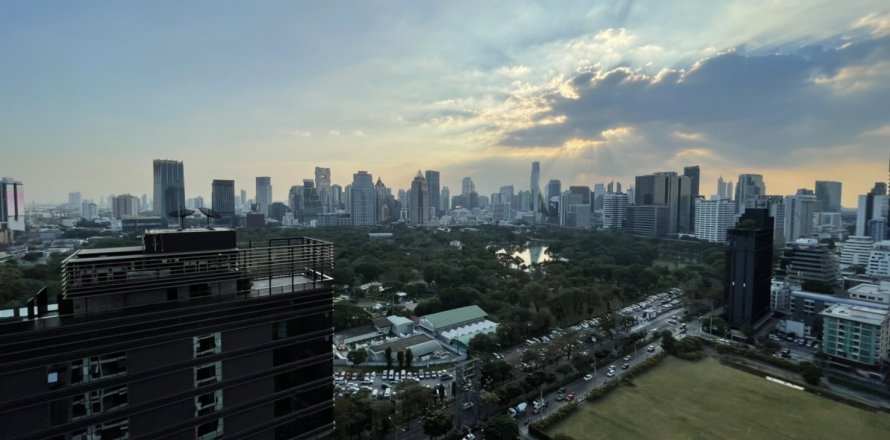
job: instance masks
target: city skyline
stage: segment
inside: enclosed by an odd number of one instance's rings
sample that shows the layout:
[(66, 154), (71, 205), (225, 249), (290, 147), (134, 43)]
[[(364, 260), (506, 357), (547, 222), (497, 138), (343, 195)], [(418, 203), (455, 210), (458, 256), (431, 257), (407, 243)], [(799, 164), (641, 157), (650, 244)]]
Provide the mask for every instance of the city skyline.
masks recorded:
[(441, 171), (441, 185), (457, 188), (462, 176), (471, 176), (485, 195), (504, 185), (527, 186), (529, 162), (540, 161), (543, 182), (558, 177), (566, 187), (615, 180), (628, 184), (634, 176), (696, 164), (702, 166), (701, 188), (713, 188), (718, 175), (733, 179), (740, 174), (763, 174), (773, 194), (789, 195), (819, 179), (844, 182), (843, 206), (851, 208), (876, 180), (884, 181), (890, 119), (883, 107), (890, 98), (890, 17), (883, 3), (874, 1), (835, 3), (732, 2), (715, 5), (618, 1), (590, 6), (586, 2), (530, 5), (494, 4), (405, 5), (389, 10), (373, 4), (335, 5), (284, 5), (264, 9), (223, 2), (212, 10), (179, 2), (104, 6), (63, 3), (6, 5), (0, 23), (0, 47), (9, 80), (0, 86), (0, 149), (16, 164), (2, 173), (26, 183), (30, 202), (64, 202), (69, 190), (91, 195), (150, 192), (148, 160), (168, 157), (189, 164), (185, 182), (189, 195), (209, 199), (212, 179), (232, 179), (245, 190), (257, 175), (280, 181), (273, 199), (284, 200), (287, 188), (312, 175), (315, 166), (331, 167), (332, 181), (345, 185), (356, 170), (368, 170), (398, 188), (408, 188), (416, 168)]

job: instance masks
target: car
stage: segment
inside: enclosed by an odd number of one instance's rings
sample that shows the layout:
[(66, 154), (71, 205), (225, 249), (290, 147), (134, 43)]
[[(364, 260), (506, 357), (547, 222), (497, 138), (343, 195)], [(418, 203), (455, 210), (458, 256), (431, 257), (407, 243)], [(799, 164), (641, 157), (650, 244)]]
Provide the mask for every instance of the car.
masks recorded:
[(629, 368), (629, 364), (627, 363), (623, 363), (625, 364), (622, 364), (621, 368), (625, 370), (627, 370)]
[(615, 376), (616, 374), (617, 373), (613, 370), (609, 370), (607, 373), (607, 377), (609, 377), (610, 378)]
[(463, 440), (475, 440), (476, 438), (473, 433), (469, 433), (463, 437)]
[(630, 355), (628, 355), (623, 358), (624, 361), (628, 361), (630, 360), (632, 356)]
[(566, 401), (568, 401), (570, 402), (575, 400), (575, 395), (574, 393), (570, 393), (566, 395)]
[(655, 347), (651, 345), (647, 347), (647, 352), (653, 352), (655, 351)]
[(588, 356), (591, 354), (587, 351), (583, 351), (579, 353), (581, 354), (579, 355), (584, 356)]
[(465, 410), (468, 410), (474, 406), (474, 403), (472, 402), (466, 402), (462, 404), (462, 408)]
[(584, 376), (584, 380), (587, 381), (591, 380), (592, 378), (593, 380), (593, 375), (589, 374), (588, 374)]
[(558, 393), (556, 397), (556, 401), (561, 401), (565, 400), (566, 397), (564, 393), (560, 392), (561, 393)]

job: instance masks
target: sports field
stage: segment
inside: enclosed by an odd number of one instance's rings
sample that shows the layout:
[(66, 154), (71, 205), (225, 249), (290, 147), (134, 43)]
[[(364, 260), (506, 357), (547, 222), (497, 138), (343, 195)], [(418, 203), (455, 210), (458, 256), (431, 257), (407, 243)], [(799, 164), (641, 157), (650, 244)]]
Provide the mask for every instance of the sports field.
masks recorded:
[(634, 380), (635, 387), (621, 386), (601, 401), (582, 405), (577, 412), (548, 431), (551, 436), (560, 433), (567, 434), (578, 440), (591, 439), (845, 439), (863, 440), (890, 438), (890, 414), (869, 412), (790, 388), (722, 365), (712, 358), (693, 363), (668, 357), (662, 364)]

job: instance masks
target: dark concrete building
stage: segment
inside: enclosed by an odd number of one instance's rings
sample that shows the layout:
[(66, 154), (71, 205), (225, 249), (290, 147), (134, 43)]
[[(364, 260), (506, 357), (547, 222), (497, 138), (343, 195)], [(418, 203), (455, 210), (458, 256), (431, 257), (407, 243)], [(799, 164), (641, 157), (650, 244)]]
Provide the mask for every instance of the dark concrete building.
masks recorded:
[(180, 231), (147, 231), (143, 246), (79, 250), (64, 261), (58, 311), (48, 311), (45, 289), (29, 302), (28, 316), (0, 322), (0, 438), (21, 440), (150, 439), (311, 439), (325, 436), (333, 430), (332, 371), (332, 287), (333, 245), (308, 238), (274, 239), (260, 245), (238, 247), (233, 229)]
[(234, 180), (220, 180), (216, 179), (212, 181), (212, 209), (218, 213), (221, 217), (213, 222), (214, 224), (222, 226), (233, 226), (235, 217), (235, 184)]
[(186, 202), (184, 188), (184, 169), (183, 162), (170, 160), (153, 160), (153, 210), (154, 214), (166, 219), (170, 212), (185, 208)]
[(741, 218), (738, 226), (727, 231), (725, 298), (725, 311), (727, 315), (727, 322), (732, 326), (753, 325), (770, 311), (771, 279), (773, 260), (773, 220), (768, 213), (768, 209), (748, 209)]

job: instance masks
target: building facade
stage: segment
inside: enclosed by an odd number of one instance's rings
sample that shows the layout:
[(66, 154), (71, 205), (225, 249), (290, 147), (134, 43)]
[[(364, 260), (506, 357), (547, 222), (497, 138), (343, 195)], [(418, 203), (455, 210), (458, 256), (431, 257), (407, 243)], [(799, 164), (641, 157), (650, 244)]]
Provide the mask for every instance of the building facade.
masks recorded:
[(769, 313), (771, 296), (771, 284), (773, 253), (772, 221), (766, 209), (751, 208), (743, 215), (738, 226), (729, 230), (727, 234), (725, 296), (725, 311), (728, 323), (732, 326), (752, 325)]
[(815, 195), (817, 199), (817, 210), (820, 212), (841, 212), (842, 183), (835, 181), (823, 181), (817, 180), (815, 183)]
[(624, 226), (628, 204), (628, 198), (627, 194), (619, 193), (611, 193), (604, 196), (602, 216), (603, 229), (610, 230), (618, 230), (623, 228)]
[(212, 181), (211, 208), (220, 215), (219, 224), (234, 225), (236, 212), (235, 193), (235, 184), (234, 180), (223, 180), (215, 179)]
[(822, 311), (820, 315), (823, 319), (823, 337), (822, 352), (834, 361), (875, 368), (880, 367), (888, 362), (888, 347), (890, 347), (890, 315), (885, 309), (837, 304)]
[(695, 234), (698, 239), (713, 242), (726, 242), (726, 232), (735, 225), (735, 207), (733, 203), (725, 199), (711, 200), (707, 201), (702, 199), (697, 199), (695, 213)]
[(234, 230), (148, 231), (141, 247), (79, 250), (63, 262), (63, 289), (57, 313), (46, 310), (46, 290), (32, 298), (30, 315), (0, 323), (0, 390), (0, 423), (4, 439), (117, 439), (140, 438), (191, 439), (243, 438), (260, 439), (310, 439), (328, 436), (333, 429), (332, 370), (332, 286), (333, 248), (329, 243), (303, 238), (271, 240), (260, 247), (237, 248)]
[(359, 171), (353, 175), (353, 181), (350, 190), (350, 198), (349, 196), (351, 218), (353, 226), (372, 226), (377, 223), (376, 200), (376, 191), (371, 174), (365, 171)]
[(114, 196), (112, 204), (112, 216), (116, 219), (122, 219), (126, 217), (135, 216), (139, 214), (139, 205), (140, 203), (138, 198), (129, 194)]
[(273, 200), (272, 191), (271, 177), (264, 176), (262, 177), (256, 177), (256, 197), (255, 202), (257, 206), (257, 212), (268, 215), (268, 210)]
[(184, 187), (184, 167), (183, 162), (171, 160), (153, 160), (153, 178), (154, 182), (153, 203), (153, 208), (154, 214), (166, 218), (170, 212), (185, 208), (186, 201)]

